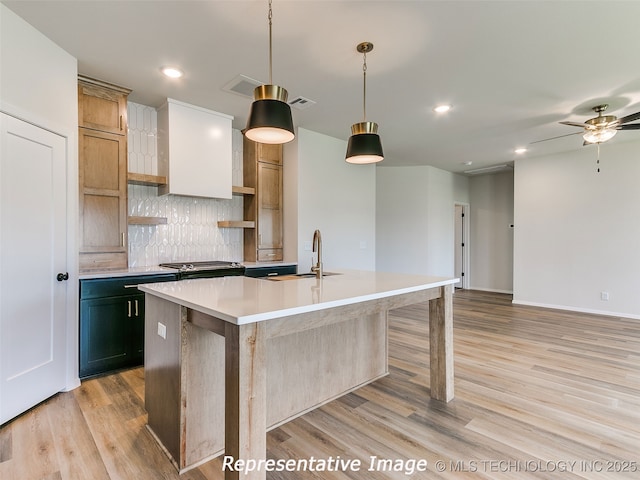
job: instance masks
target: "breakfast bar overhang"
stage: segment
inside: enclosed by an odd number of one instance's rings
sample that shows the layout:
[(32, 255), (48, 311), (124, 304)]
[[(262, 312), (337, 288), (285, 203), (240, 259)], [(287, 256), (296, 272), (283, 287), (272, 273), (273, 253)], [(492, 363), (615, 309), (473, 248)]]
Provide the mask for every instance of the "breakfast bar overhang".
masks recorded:
[[(393, 308), (429, 301), (429, 329), (431, 398), (446, 402), (453, 398), (453, 329), (452, 298), (454, 278), (358, 271), (342, 270), (321, 279), (291, 276), (276, 281), (237, 276), (140, 285), (146, 296), (145, 335), (145, 398), (149, 428), (181, 473), (222, 454), (235, 460), (265, 461), (266, 456), (266, 435), (267, 431), (387, 374), (387, 312)], [(266, 470), (240, 471), (225, 468), (225, 479), (266, 479)]]

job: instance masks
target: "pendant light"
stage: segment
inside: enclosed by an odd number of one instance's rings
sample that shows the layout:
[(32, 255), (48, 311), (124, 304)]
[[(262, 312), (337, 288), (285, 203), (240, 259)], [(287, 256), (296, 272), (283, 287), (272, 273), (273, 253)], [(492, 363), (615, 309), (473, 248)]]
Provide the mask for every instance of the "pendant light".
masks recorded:
[(272, 0), (269, 0), (268, 20), (269, 24), (269, 84), (256, 87), (254, 91), (254, 100), (252, 104), (244, 135), (252, 141), (269, 144), (279, 144), (286, 143), (294, 139), (294, 130), (290, 106), (287, 103), (288, 91), (282, 87), (272, 84)]
[(363, 164), (376, 163), (382, 161), (384, 157), (380, 138), (377, 133), (378, 127), (377, 123), (366, 121), (366, 72), (367, 68), (366, 59), (366, 54), (373, 50), (373, 44), (369, 42), (364, 42), (357, 45), (356, 50), (363, 55), (363, 121), (352, 125), (351, 128), (352, 136), (349, 138), (346, 155), (346, 162), (356, 164)]

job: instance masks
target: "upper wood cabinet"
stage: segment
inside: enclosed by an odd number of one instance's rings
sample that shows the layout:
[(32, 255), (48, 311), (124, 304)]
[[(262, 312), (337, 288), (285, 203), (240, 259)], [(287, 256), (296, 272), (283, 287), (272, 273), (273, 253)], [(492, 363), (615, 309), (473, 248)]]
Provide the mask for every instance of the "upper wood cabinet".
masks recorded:
[(254, 228), (245, 228), (244, 233), (244, 261), (283, 261), (283, 184), (282, 145), (261, 144), (251, 141), (245, 137), (243, 143), (243, 177), (244, 187), (255, 187), (255, 196), (244, 196), (244, 221), (254, 221)]
[(259, 162), (282, 165), (283, 153), (283, 148), (282, 144), (265, 144), (252, 142), (253, 145), (249, 148), (249, 155), (255, 157), (255, 160)]
[(127, 217), (127, 146), (126, 123), (126, 101), (128, 90), (82, 77), (79, 81), (79, 147), (78, 152), (79, 166), (79, 224), (80, 230), (79, 265), (81, 271), (101, 269), (128, 268)]
[(213, 198), (232, 198), (232, 117), (196, 106), (170, 99), (158, 110), (158, 174), (167, 177), (167, 185), (159, 186), (158, 193)]
[(79, 77), (78, 90), (79, 126), (104, 132), (114, 133), (120, 135), (127, 135), (127, 97), (131, 90), (86, 77)]

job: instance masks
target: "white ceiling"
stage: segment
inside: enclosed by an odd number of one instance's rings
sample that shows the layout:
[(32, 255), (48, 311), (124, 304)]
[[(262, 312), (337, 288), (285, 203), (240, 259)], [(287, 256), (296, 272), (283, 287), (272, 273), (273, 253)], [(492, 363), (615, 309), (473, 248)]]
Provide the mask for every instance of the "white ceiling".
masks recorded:
[[(318, 102), (307, 110), (293, 110), (295, 125), (346, 140), (352, 124), (362, 120), (362, 57), (354, 47), (364, 40), (376, 46), (367, 57), (367, 119), (378, 123), (385, 153), (384, 165), (430, 165), (455, 172), (514, 161), (513, 149), (541, 139), (572, 133), (580, 129), (557, 124), (561, 120), (582, 121), (593, 116), (590, 108), (601, 103), (610, 103), (607, 113), (621, 116), (640, 111), (640, 1), (400, 1), (369, 1), (273, 0), (274, 83), (288, 88), (290, 99), (300, 95)], [(3, 3), (79, 60), (79, 73), (132, 88), (131, 101), (157, 107), (167, 96), (235, 116), (234, 127), (242, 129), (252, 100), (221, 89), (239, 74), (268, 82), (268, 45), (267, 0), (197, 1), (56, 1), (3, 1)], [(574, 135), (529, 146), (527, 157), (582, 148), (581, 135)], [(161, 65), (177, 65), (187, 73), (178, 81), (166, 79), (158, 72)], [(639, 140), (640, 131), (621, 131), (611, 142)], [(431, 109), (438, 103), (452, 103), (453, 109), (446, 115), (436, 115)]]

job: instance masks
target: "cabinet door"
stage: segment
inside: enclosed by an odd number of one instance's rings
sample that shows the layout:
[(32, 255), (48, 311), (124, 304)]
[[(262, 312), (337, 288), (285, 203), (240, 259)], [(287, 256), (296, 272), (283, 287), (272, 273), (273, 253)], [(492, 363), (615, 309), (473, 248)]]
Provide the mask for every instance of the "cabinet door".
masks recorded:
[(131, 358), (131, 362), (135, 365), (142, 365), (144, 362), (144, 341), (145, 319), (144, 315), (145, 295), (141, 293), (128, 298), (127, 309), (131, 308), (131, 317), (129, 317), (130, 336), (129, 351)]
[(80, 269), (99, 268), (127, 268), (127, 204), (126, 161), (126, 139), (122, 136), (79, 128), (80, 227)]
[(282, 183), (283, 179), (281, 166), (259, 162), (258, 165), (258, 187), (257, 191), (258, 209), (257, 221), (258, 235), (258, 249), (267, 249), (282, 248), (283, 244), (282, 213)]
[(85, 300), (81, 300), (80, 304), (80, 377), (85, 377), (121, 368), (143, 364), (144, 324), (144, 294), (136, 295)]
[(127, 99), (127, 95), (116, 91), (93, 85), (85, 84), (80, 81), (78, 88), (79, 126), (120, 135), (125, 135), (127, 131), (126, 105)]
[(255, 143), (256, 153), (256, 160), (259, 162), (269, 163), (278, 165), (282, 165), (282, 144), (269, 144)]

